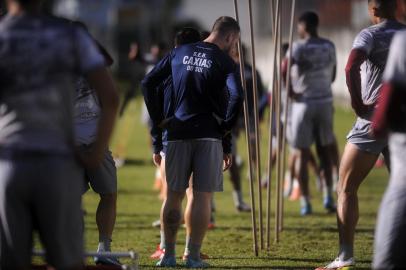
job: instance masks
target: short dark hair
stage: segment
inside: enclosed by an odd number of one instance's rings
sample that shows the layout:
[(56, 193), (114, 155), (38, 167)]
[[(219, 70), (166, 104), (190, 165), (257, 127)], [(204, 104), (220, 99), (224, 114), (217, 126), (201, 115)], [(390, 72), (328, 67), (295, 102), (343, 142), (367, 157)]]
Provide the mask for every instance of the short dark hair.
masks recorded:
[(219, 17), (215, 22), (212, 29), (212, 32), (217, 32), (223, 35), (235, 32), (238, 33), (240, 32), (240, 27), (238, 23), (234, 18), (227, 16), (221, 16), (223, 17)]
[(390, 13), (395, 11), (397, 6), (397, 1), (395, 0), (368, 0), (368, 4), (370, 4), (372, 2), (376, 5), (377, 9), (385, 13)]
[(318, 27), (319, 23), (319, 19), (318, 14), (312, 11), (307, 11), (303, 13), (302, 13), (298, 20), (300, 22), (305, 24), (306, 28), (306, 30), (312, 29), (316, 29)]
[(186, 44), (195, 43), (201, 40), (201, 37), (199, 31), (191, 27), (185, 27), (178, 32), (177, 33), (175, 37), (175, 46), (178, 46)]

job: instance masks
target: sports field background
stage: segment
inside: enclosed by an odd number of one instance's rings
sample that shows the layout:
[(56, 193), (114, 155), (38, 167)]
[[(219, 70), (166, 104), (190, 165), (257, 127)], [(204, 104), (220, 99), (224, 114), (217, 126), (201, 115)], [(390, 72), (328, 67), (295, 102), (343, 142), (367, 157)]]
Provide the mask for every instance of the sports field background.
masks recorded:
[[(208, 232), (202, 251), (210, 256), (209, 262), (214, 269), (313, 269), (335, 258), (337, 251), (337, 238), (336, 219), (334, 214), (326, 214), (322, 206), (322, 194), (316, 191), (314, 175), (311, 175), (310, 182), (314, 214), (303, 218), (299, 214), (299, 202), (291, 202), (285, 199), (285, 228), (279, 244), (272, 244), (270, 252), (261, 251), (259, 257), (253, 257), (251, 231), (251, 218), (249, 213), (237, 213), (232, 203), (231, 190), (228, 172), (225, 177), (225, 191), (215, 195), (217, 209), (216, 218), (216, 229)], [(151, 223), (158, 218), (161, 203), (158, 199), (158, 193), (152, 189), (154, 180), (155, 169), (151, 161), (151, 151), (149, 145), (149, 139), (146, 127), (140, 123), (141, 98), (137, 97), (130, 105), (123, 118), (118, 122), (111, 149), (115, 153), (125, 151), (127, 162), (125, 166), (118, 169), (118, 202), (117, 221), (112, 244), (113, 251), (124, 251), (133, 249), (140, 254), (140, 269), (154, 269), (155, 261), (148, 258), (159, 242), (159, 229), (151, 227)], [(386, 169), (382, 168), (373, 170), (360, 190), (359, 194), (361, 215), (356, 235), (355, 250), (357, 269), (370, 269), (372, 256), (374, 228), (377, 210), (388, 179)], [(87, 213), (85, 217), (86, 248), (93, 251), (97, 246), (98, 234), (94, 218), (99, 196), (91, 191), (84, 196), (84, 207)], [(350, 110), (336, 107), (335, 120), (335, 129), (341, 153), (345, 143), (345, 136), (351, 127), (355, 117)], [(267, 127), (265, 121), (261, 126), (262, 130), (261, 143), (262, 169), (266, 172)], [(180, 229), (178, 236), (177, 257), (183, 253), (185, 229)], [(246, 167), (244, 165), (243, 178), (243, 188), (245, 201), (250, 202)], [(240, 152), (245, 161), (246, 154), (245, 137), (241, 136), (238, 144)], [(265, 211), (265, 190), (263, 191)], [(273, 198), (272, 206), (276, 205)], [(270, 221), (274, 224), (274, 218)]]

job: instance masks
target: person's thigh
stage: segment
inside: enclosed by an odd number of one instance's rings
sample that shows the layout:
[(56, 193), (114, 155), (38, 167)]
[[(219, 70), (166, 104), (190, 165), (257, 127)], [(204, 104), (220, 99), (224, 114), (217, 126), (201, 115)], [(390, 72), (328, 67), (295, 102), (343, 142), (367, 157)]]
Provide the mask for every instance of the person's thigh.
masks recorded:
[(189, 179), (191, 175), (192, 171), (192, 145), (190, 140), (186, 141), (172, 141), (168, 142), (167, 149), (165, 157), (165, 166), (167, 186), (168, 190), (171, 190), (177, 192), (185, 192), (185, 191), (189, 185)]
[(219, 192), (223, 191), (223, 153), (222, 144), (220, 140), (194, 140), (193, 167), (193, 190), (196, 192)]
[(83, 262), (83, 236), (81, 202), (82, 180), (79, 166), (73, 158), (56, 156), (47, 159), (38, 165), (38, 180), (33, 193), (39, 195), (35, 197), (33, 208), (40, 237), (47, 253), (47, 260), (50, 264), (58, 269), (67, 269), (80, 266)]
[(300, 102), (293, 102), (292, 105), (292, 109), (291, 122), (288, 128), (290, 129), (289, 135), (290, 145), (295, 148), (309, 148), (314, 140), (313, 135), (313, 121), (311, 113), (311, 109), (308, 104)]
[(389, 184), (380, 207), (375, 235), (374, 269), (402, 269), (406, 268), (406, 258), (404, 253), (406, 249), (406, 173), (404, 169), (406, 163), (404, 159), (406, 152), (406, 134), (393, 134), (390, 139), (390, 148), (392, 164), (392, 169)]
[(34, 173), (29, 166), (24, 166), (24, 162), (19, 162), (0, 159), (0, 250), (0, 269), (25, 269), (29, 267), (31, 261), (32, 233), (33, 227), (29, 202), (30, 200), (30, 183), (36, 180), (33, 179)]
[(341, 161), (340, 168), (339, 172), (340, 176), (338, 187), (338, 192), (353, 192), (357, 191), (360, 185), (372, 169), (378, 157), (378, 154), (374, 154), (360, 150), (357, 146), (351, 143), (347, 143)]
[(113, 194), (117, 192), (117, 174), (115, 164), (113, 159), (112, 154), (109, 150), (106, 150), (103, 161), (97, 168), (93, 169), (86, 169), (86, 175), (90, 184), (90, 185), (95, 192), (102, 195), (107, 194)]

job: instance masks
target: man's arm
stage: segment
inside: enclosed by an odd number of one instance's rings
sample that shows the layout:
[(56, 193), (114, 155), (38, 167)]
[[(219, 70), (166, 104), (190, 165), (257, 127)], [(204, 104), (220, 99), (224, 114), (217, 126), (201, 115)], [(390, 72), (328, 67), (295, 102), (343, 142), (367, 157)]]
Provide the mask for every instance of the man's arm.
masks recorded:
[(350, 54), (345, 70), (346, 74), (346, 81), (351, 98), (351, 103), (352, 107), (358, 116), (361, 116), (367, 112), (368, 108), (363, 102), (362, 98), (361, 87), (361, 81), (360, 68), (363, 62), (365, 62), (367, 58), (367, 53), (363, 50), (357, 49), (353, 49)]
[(158, 126), (163, 119), (162, 115), (163, 109), (160, 105), (158, 100), (159, 100), (158, 90), (162, 90), (164, 88), (162, 87), (158, 89), (171, 74), (171, 59), (172, 55), (169, 52), (145, 77), (141, 83), (142, 91), (147, 109), (152, 120), (154, 125)]
[(107, 149), (114, 125), (119, 104), (118, 92), (114, 84), (111, 74), (107, 68), (99, 68), (88, 73), (86, 77), (87, 80), (97, 93), (101, 106), (101, 113), (98, 126), (97, 136), (92, 151), (92, 155), (85, 162), (90, 166), (95, 166), (100, 163), (103, 158), (105, 150)]
[(374, 113), (372, 127), (372, 131), (375, 137), (383, 137), (387, 134), (388, 128), (388, 112), (390, 107), (394, 100), (394, 89), (393, 85), (388, 83), (384, 83), (381, 89), (380, 96), (378, 102), (378, 106)]
[(228, 132), (233, 128), (235, 124), (238, 119), (239, 113), (240, 113), (243, 100), (243, 92), (241, 83), (237, 69), (232, 69), (234, 70), (227, 75), (226, 82), (226, 86), (228, 90), (229, 94), (229, 98), (226, 111), (226, 116), (224, 121), (222, 125), (223, 129)]

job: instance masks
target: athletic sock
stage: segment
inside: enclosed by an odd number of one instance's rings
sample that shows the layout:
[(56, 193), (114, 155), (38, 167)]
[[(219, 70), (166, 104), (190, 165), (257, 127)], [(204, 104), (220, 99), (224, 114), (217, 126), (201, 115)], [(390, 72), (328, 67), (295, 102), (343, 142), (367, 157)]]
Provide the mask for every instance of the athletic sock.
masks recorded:
[(353, 247), (352, 245), (344, 244), (340, 244), (340, 249), (339, 254), (338, 256), (340, 260), (347, 260), (353, 257)]
[(243, 199), (242, 192), (240, 191), (234, 190), (232, 193), (234, 204), (236, 207), (242, 204), (243, 203)]
[(188, 257), (193, 260), (201, 260), (200, 255), (201, 245), (197, 244), (194, 244), (190, 242), (189, 243), (188, 247), (189, 251)]
[(165, 242), (165, 256), (175, 256), (175, 243), (171, 243)]
[(301, 195), (300, 200), (301, 207), (305, 207), (309, 205), (310, 203), (309, 196), (302, 196)]
[(112, 240), (108, 237), (99, 237), (99, 243), (98, 245), (97, 252), (110, 252), (111, 250), (111, 244)]
[(331, 199), (333, 196), (333, 188), (332, 186), (328, 187), (329, 186), (324, 186), (323, 190), (323, 194), (324, 198), (330, 197)]
[(163, 230), (160, 230), (160, 243), (159, 248), (162, 249), (160, 250), (165, 249), (165, 235)]
[(184, 255), (189, 255), (190, 253), (189, 247), (190, 243), (190, 236), (186, 236), (185, 245)]

